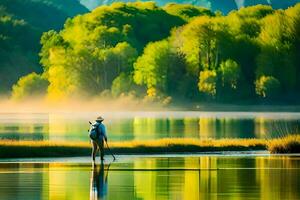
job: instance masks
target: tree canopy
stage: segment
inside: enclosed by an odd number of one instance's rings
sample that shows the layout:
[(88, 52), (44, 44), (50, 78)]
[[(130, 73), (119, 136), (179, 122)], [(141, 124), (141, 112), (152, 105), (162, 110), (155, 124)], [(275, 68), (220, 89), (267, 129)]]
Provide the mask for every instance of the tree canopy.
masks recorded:
[[(42, 77), (48, 80), (47, 97), (55, 100), (77, 96), (96, 96), (110, 93), (116, 99), (119, 95), (134, 94), (138, 97), (143, 97), (166, 102), (171, 100), (182, 99), (194, 101), (239, 102), (245, 100), (260, 101), (266, 99), (272, 99), (282, 101), (298, 99), (300, 86), (300, 66), (298, 60), (300, 53), (300, 3), (285, 10), (274, 10), (271, 6), (259, 5), (245, 8), (222, 15), (197, 6), (170, 4), (160, 7), (152, 2), (137, 2), (133, 3), (115, 3), (109, 6), (101, 6), (89, 13), (71, 18), (66, 21), (63, 29), (59, 31), (51, 30), (44, 33), (41, 39), (42, 48), (40, 53), (43, 70)], [(22, 24), (20, 20), (12, 23)], [(288, 95), (277, 95), (282, 92)]]

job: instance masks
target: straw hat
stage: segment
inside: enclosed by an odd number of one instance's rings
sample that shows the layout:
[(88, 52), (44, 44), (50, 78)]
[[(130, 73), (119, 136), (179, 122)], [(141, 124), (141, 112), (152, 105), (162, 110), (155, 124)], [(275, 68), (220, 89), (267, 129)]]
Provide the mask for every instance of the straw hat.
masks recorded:
[(101, 116), (100, 116), (98, 117), (97, 117), (95, 121), (100, 122), (101, 122), (105, 119)]

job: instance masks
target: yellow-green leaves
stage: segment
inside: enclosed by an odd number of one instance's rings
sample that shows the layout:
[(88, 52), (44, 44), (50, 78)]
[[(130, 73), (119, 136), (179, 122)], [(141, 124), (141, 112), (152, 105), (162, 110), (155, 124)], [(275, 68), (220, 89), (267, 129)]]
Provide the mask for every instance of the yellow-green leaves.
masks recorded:
[(255, 81), (255, 85), (256, 93), (260, 96), (264, 98), (276, 98), (280, 91), (280, 82), (275, 78), (271, 76), (262, 76), (257, 80)]
[[(157, 42), (148, 44), (144, 50), (143, 55), (139, 57), (134, 65), (134, 80), (136, 84), (142, 85), (146, 85), (147, 88), (153, 90), (165, 91), (167, 82), (167, 78), (168, 74), (167, 73), (169, 65), (168, 65), (170, 57), (171, 52), (169, 46), (168, 41), (164, 40)], [(150, 92), (152, 95), (157, 93)]]
[(198, 86), (200, 91), (205, 93), (212, 97), (216, 97), (215, 96), (217, 92), (217, 74), (215, 70), (203, 70), (205, 71), (201, 71), (199, 77), (199, 81)]
[(18, 82), (13, 86), (12, 94), (12, 98), (16, 100), (23, 100), (27, 98), (34, 97), (43, 97), (46, 93), (47, 91), (48, 81), (42, 76), (34, 72), (32, 73), (20, 78)]
[(235, 89), (236, 89), (238, 84), (238, 80), (240, 79), (241, 72), (240, 67), (236, 62), (230, 59), (229, 59), (220, 64), (220, 69), (219, 67), (220, 74), (222, 81), (222, 85), (223, 87), (228, 85), (230, 88)]

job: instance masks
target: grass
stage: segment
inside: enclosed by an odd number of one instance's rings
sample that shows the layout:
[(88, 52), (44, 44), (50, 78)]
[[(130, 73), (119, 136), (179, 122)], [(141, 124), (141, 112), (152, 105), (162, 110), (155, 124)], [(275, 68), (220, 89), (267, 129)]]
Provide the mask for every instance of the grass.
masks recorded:
[[(136, 141), (114, 142), (109, 143), (112, 152), (116, 154), (147, 154), (178, 153), (194, 153), (205, 152), (228, 151), (243, 151), (264, 150), (268, 150), (272, 153), (300, 153), (300, 135), (295, 135), (272, 140), (258, 139), (208, 139), (204, 140), (194, 139), (170, 138), (147, 141)], [(37, 141), (22, 141), (0, 140), (0, 158), (41, 157), (77, 156), (88, 156), (91, 152), (91, 145), (86, 142), (59, 142)]]
[(270, 152), (271, 153), (300, 153), (300, 135), (290, 135), (281, 138), (270, 140), (272, 141), (268, 142), (268, 149)]

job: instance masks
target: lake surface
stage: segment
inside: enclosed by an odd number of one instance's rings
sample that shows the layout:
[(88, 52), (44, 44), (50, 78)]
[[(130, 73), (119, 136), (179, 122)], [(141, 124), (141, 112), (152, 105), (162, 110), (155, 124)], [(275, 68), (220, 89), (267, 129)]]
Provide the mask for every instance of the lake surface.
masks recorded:
[[(100, 114), (105, 118), (105, 122), (108, 131), (109, 139), (114, 141), (135, 140), (145, 140), (169, 137), (200, 138), (272, 138), (293, 133), (300, 132), (300, 112), (199, 112), (170, 112), (105, 112)], [(88, 141), (87, 131), (89, 127), (88, 120), (93, 121), (100, 113), (89, 113), (75, 112), (73, 113), (0, 113), (0, 139), (29, 140), (49, 140), (53, 141), (57, 140), (84, 141)]]
[(241, 155), (211, 155), (167, 156), (161, 157), (150, 157), (118, 156), (117, 161), (109, 164), (109, 159), (103, 166), (99, 165), (95, 168), (91, 168), (90, 158), (76, 158), (44, 159), (34, 160), (30, 159), (14, 160), (0, 160), (0, 199), (11, 200), (33, 200), (37, 199), (68, 200), (109, 199), (113, 200), (142, 199), (148, 200), (159, 199), (179, 199), (196, 200), (200, 199), (213, 200), (219, 199), (242, 200), (254, 199), (291, 200), (300, 199), (300, 156)]

